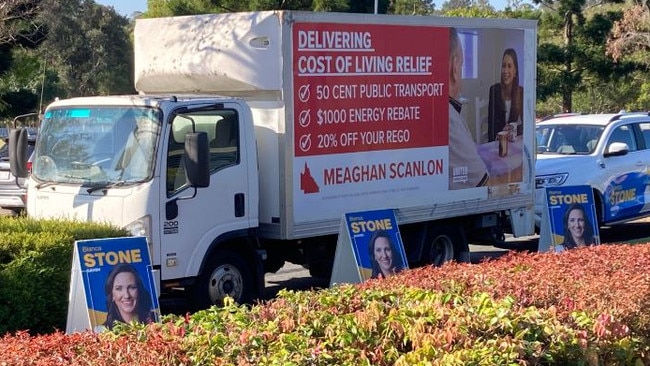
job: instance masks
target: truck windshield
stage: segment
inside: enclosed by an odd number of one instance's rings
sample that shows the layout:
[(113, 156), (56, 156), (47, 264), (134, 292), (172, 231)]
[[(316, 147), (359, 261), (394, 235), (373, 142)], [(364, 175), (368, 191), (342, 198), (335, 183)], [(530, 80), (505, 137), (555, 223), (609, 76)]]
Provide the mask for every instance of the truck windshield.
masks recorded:
[(134, 183), (148, 180), (152, 177), (157, 143), (160, 133), (160, 120), (158, 110), (152, 108), (116, 106), (88, 107), (73, 106), (53, 108), (45, 112), (32, 160), (32, 177), (40, 183), (64, 183), (79, 184), (90, 187)]

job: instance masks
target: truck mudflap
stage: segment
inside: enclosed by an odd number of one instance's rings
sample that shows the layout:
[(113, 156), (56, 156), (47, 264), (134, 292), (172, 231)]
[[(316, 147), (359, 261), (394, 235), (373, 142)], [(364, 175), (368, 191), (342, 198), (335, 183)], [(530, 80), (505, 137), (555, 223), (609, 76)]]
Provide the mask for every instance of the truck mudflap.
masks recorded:
[(512, 233), (514, 237), (530, 236), (535, 234), (535, 228), (534, 209), (531, 205), (531, 207), (511, 209), (509, 211)]

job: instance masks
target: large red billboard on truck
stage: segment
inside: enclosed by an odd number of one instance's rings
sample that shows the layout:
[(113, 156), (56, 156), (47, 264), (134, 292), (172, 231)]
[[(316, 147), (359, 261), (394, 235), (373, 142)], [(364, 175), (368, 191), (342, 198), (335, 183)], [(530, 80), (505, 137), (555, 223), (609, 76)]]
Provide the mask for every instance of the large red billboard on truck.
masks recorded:
[(328, 213), (335, 216), (349, 207), (371, 210), (397, 206), (414, 207), (433, 202), (441, 203), (517, 194), (523, 177), (523, 72), (523, 63), (516, 58), (523, 50), (524, 32), (516, 29), (460, 29), (436, 26), (297, 22), (292, 24), (291, 73), (292, 78), (293, 184), (301, 189), (293, 191), (294, 218), (296, 222), (315, 220)]

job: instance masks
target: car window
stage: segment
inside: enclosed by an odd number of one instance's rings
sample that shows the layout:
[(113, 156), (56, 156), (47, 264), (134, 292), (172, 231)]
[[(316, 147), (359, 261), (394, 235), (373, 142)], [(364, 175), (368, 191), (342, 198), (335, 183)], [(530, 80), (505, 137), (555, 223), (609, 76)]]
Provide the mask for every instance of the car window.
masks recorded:
[(639, 128), (642, 134), (642, 139), (644, 140), (645, 146), (646, 149), (650, 149), (650, 122), (645, 122), (647, 123), (639, 123)]
[(629, 151), (637, 151), (637, 145), (635, 141), (633, 132), (632, 125), (621, 125), (614, 130), (611, 135), (608, 142), (607, 146), (610, 146), (613, 142), (618, 142), (627, 144), (629, 148)]
[[(4, 145), (3, 144), (1, 148), (0, 146), (0, 159), (4, 160), (8, 160), (9, 158), (9, 141), (10, 140), (6, 139)], [(28, 141), (27, 153), (27, 157), (31, 155), (34, 149), (35, 143), (34, 141)]]

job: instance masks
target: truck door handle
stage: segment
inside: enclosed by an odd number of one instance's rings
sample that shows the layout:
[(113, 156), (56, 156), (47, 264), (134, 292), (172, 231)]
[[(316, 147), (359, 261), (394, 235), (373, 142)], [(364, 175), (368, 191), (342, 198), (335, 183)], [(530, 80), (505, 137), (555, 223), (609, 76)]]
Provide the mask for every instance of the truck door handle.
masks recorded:
[(235, 217), (243, 217), (245, 214), (245, 198), (244, 193), (236, 193), (234, 197), (234, 201)]

